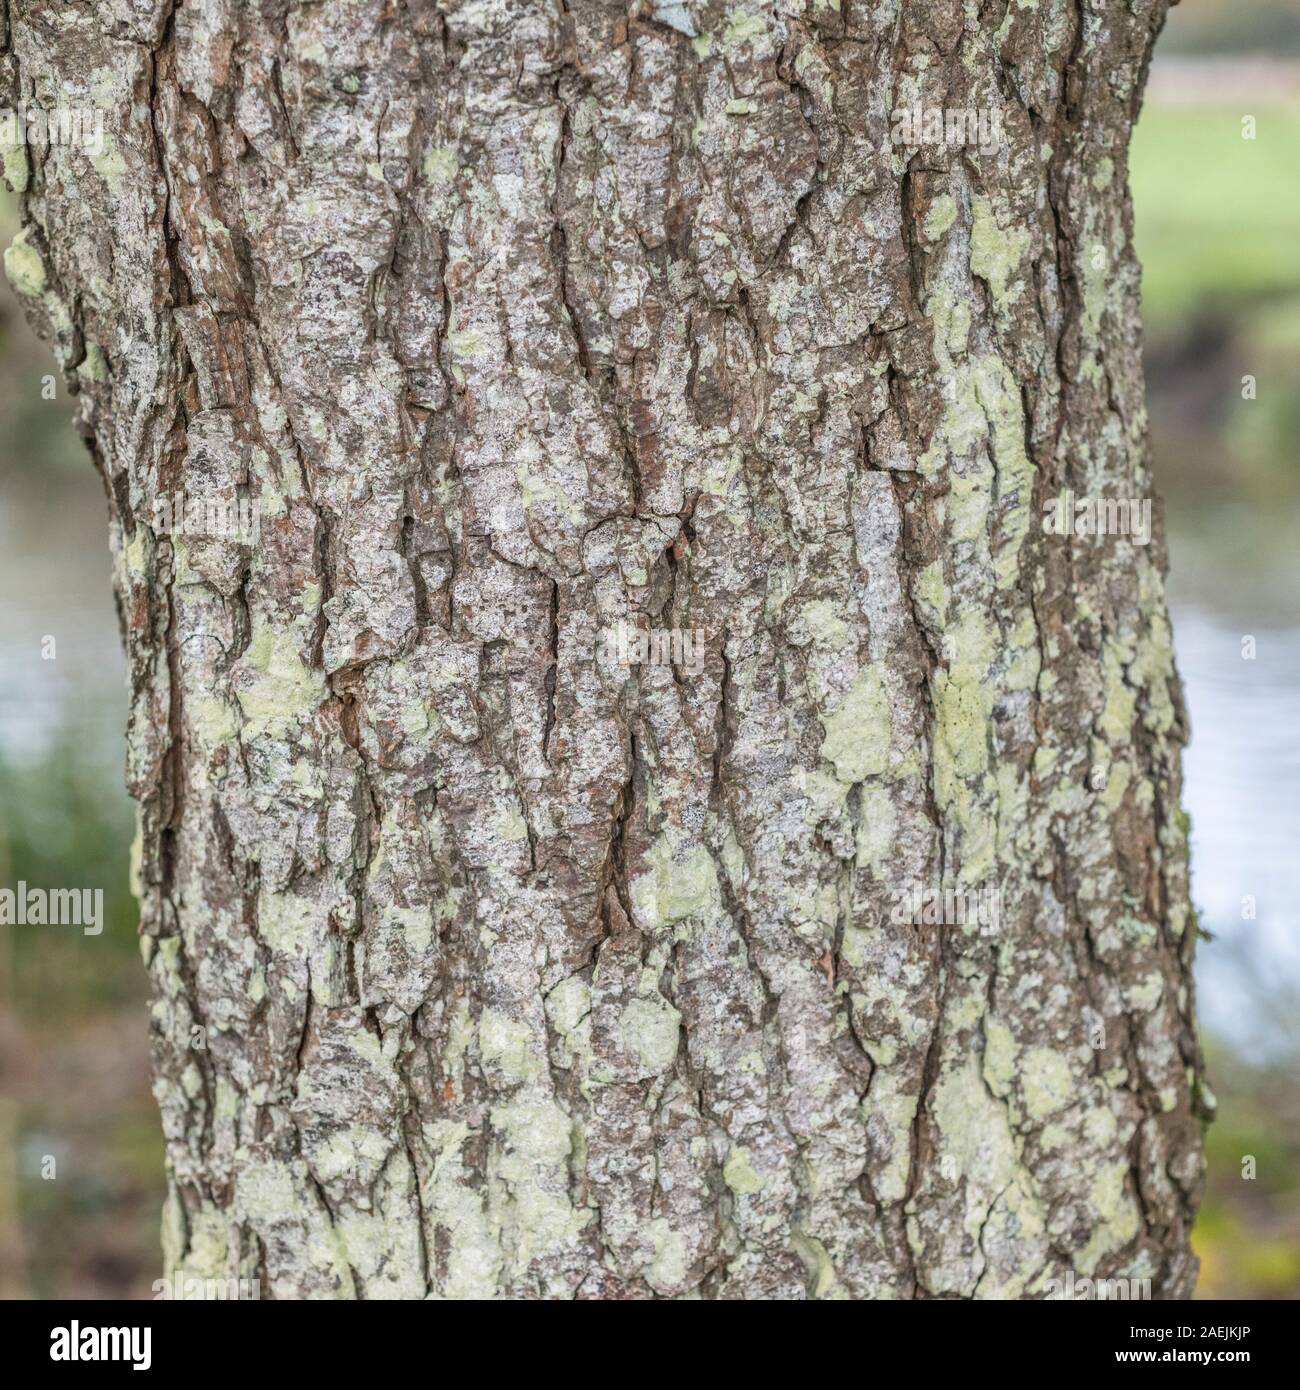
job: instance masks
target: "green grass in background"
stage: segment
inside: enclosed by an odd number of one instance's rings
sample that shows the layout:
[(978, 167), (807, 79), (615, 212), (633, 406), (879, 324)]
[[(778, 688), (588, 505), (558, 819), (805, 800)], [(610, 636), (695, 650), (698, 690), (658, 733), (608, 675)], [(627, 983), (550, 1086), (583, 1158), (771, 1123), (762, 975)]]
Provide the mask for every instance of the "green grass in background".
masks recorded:
[[(1136, 127), (1130, 159), (1130, 175), (1136, 204), (1136, 246), (1143, 265), (1143, 305), (1149, 334), (1177, 331), (1193, 313), (1236, 313), (1254, 301), (1275, 318), (1279, 313), (1278, 297), (1300, 293), (1300, 111), (1269, 107), (1250, 111), (1258, 120), (1255, 140), (1242, 139), (1241, 106), (1147, 106)], [(1293, 327), (1299, 321), (1292, 304), (1283, 315)]]

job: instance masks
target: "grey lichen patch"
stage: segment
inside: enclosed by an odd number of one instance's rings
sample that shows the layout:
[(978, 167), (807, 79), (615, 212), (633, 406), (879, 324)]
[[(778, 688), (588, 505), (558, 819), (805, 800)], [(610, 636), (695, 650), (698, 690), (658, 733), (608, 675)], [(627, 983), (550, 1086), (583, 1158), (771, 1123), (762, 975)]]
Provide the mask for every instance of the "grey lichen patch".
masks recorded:
[(6, 277), (17, 294), (37, 299), (44, 292), (47, 282), (46, 268), (40, 252), (31, 240), (31, 227), (24, 227), (16, 235), (4, 254), (4, 265)]
[(722, 36), (723, 47), (737, 47), (757, 40), (767, 33), (768, 22), (762, 14), (748, 11), (738, 6), (732, 13)]
[(865, 666), (854, 678), (843, 698), (831, 713), (823, 717), (824, 734), (821, 751), (822, 757), (833, 764), (838, 778), (847, 783), (862, 782), (867, 776), (884, 772), (888, 762), (892, 724), (890, 707), (879, 671)]
[(839, 1286), (836, 1272), (830, 1256), (822, 1242), (804, 1232), (796, 1226), (791, 1230), (791, 1241), (807, 1271), (807, 1297), (817, 1300), (844, 1296), (844, 1292)]
[[(29, 188), (30, 166), (27, 143), (21, 135), (16, 121), (0, 121), (0, 171), (12, 192), (17, 195), (23, 194)], [(11, 132), (19, 138), (5, 139)]]
[(959, 210), (955, 199), (949, 195), (944, 195), (933, 202), (925, 217), (924, 226), (926, 235), (933, 241), (937, 241), (954, 223), (958, 216)]
[(573, 1147), (572, 1123), (556, 1101), (539, 1098), (526, 1098), (493, 1108), (492, 1125), (502, 1137), (502, 1150), (495, 1168), (509, 1195), (503, 1211), (503, 1236), (512, 1257), (520, 1266), (553, 1255), (557, 1250), (573, 1247), (592, 1218), (591, 1213), (575, 1208), (568, 1193), (568, 1163)]
[(84, 360), (77, 369), (80, 376), (96, 384), (106, 384), (110, 379), (109, 367), (102, 348), (94, 342), (86, 343), (86, 354)]
[(668, 1071), (678, 1054), (681, 1014), (659, 995), (648, 995), (631, 1000), (621, 1014), (619, 1027), (624, 1049), (639, 1060), (643, 1074), (649, 1076)]
[(242, 664), (242, 678), (235, 683), (235, 692), (244, 717), (243, 737), (250, 740), (269, 734), (280, 737), (311, 716), (328, 695), (325, 679), (319, 671), (307, 666), (300, 653), (300, 637), (292, 630), (284, 633), (267, 623), (255, 630)]
[(508, 1080), (514, 1082), (524, 1081), (539, 1071), (539, 1064), (533, 1042), (531, 1031), (527, 1025), (491, 1008), (484, 1010), (479, 1023), (479, 1048), (485, 1064), (498, 1071)]
[(749, 1151), (743, 1146), (732, 1146), (723, 1168), (723, 1178), (728, 1188), (739, 1196), (750, 1196), (761, 1192), (764, 1186), (764, 1179), (752, 1168)]
[(1078, 1090), (1078, 1078), (1074, 1076), (1066, 1058), (1057, 1049), (1040, 1047), (1031, 1049), (1025, 1054), (1021, 1067), (1021, 1087), (1028, 1113), (1032, 1119), (1043, 1120), (1069, 1103)]
[(988, 678), (997, 639), (979, 613), (967, 612), (948, 630), (949, 664), (936, 678), (937, 733), (935, 747), (935, 783), (941, 802), (950, 803), (956, 795), (956, 783), (986, 771), (989, 761), (989, 724), (993, 694)]
[(1022, 226), (1000, 227), (991, 199), (977, 194), (972, 199), (972, 223), (970, 243), (970, 271), (987, 282), (996, 305), (1008, 309), (1024, 292), (1023, 263), (1030, 246), (1031, 236), (1029, 230)]
[(660, 835), (650, 849), (647, 868), (630, 883), (631, 901), (648, 929), (658, 929), (689, 918), (712, 915), (720, 902), (716, 865), (708, 850), (699, 845), (675, 852), (667, 835)]

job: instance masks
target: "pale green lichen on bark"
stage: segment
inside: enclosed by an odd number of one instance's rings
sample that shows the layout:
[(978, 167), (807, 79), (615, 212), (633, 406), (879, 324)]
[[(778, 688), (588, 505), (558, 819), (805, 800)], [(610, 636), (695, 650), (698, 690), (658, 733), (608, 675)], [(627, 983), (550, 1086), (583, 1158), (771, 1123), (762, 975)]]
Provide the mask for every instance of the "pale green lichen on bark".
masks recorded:
[[(258, 8), (209, 0), (63, 9), (32, 0), (10, 6), (18, 79), (70, 83), (106, 110), (101, 148), (0, 152), (26, 221), (5, 270), (70, 373), (107, 482), (131, 685), (127, 783), (142, 805), (135, 863), (169, 1171), (163, 1254), (169, 1272), (261, 1278), (266, 1297), (1038, 1297), (1052, 1274), (1149, 1269), (1163, 1294), (1188, 1293), (1204, 1094), (1191, 1026), (1185, 832), (1176, 825), (1181, 714), (1158, 553), (1055, 548), (1037, 526), (1045, 495), (1147, 485), (1123, 148), (1161, 0), (1078, 8), (1060, 1), (979, 7), (512, 4), (293, 6), (283, 27)], [(882, 145), (894, 102), (1001, 110), (1007, 140), (991, 152)], [(155, 504), (182, 488), (258, 505), (257, 542), (165, 534)], [(900, 889), (1000, 891), (996, 932), (899, 920)], [(606, 636), (619, 625), (678, 638), (669, 661), (611, 662)], [(1088, 1051), (1086, 1010), (1105, 1014), (1105, 1056)]]

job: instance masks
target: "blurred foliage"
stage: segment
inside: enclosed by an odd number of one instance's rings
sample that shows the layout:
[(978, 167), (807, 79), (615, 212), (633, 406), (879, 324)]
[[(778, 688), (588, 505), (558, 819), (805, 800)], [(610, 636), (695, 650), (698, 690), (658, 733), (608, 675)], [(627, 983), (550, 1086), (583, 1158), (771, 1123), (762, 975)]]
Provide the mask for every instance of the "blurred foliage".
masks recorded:
[[(158, 1221), (162, 1192), (162, 1138), (149, 1086), (145, 984), (136, 933), (137, 910), (126, 879), (133, 822), (112, 747), (107, 730), (102, 750), (69, 733), (53, 738), (48, 755), (22, 765), (0, 762), (0, 881), (38, 887), (104, 885), (103, 932), (91, 938), (75, 927), (6, 928), (0, 946), (0, 1143), (11, 1150), (0, 1163), (0, 1256), (7, 1262), (3, 1292), (13, 1297), (143, 1297), (159, 1266)], [(49, 1158), (56, 1164), (53, 1179), (45, 1175)]]
[[(1220, 1116), (1207, 1134), (1208, 1190), (1194, 1233), (1194, 1246), (1203, 1263), (1198, 1296), (1263, 1299), (1294, 1298), (1300, 1295), (1300, 1094), (1295, 1086), (1296, 1057), (1268, 1066), (1253, 1065), (1220, 1047), (1210, 1049), (1209, 1061), (1220, 1104)], [(1253, 1177), (1246, 1162), (1253, 1158)]]
[(1300, 54), (1300, 9), (1295, 0), (1180, 0), (1176, 0), (1160, 42), (1160, 51), (1204, 56), (1247, 53)]
[(1295, 231), (1300, 222), (1300, 111), (1271, 106), (1250, 110), (1256, 121), (1255, 139), (1242, 138), (1242, 105), (1225, 103), (1221, 105), (1159, 105), (1148, 102), (1136, 129), (1130, 163), (1136, 210), (1136, 245), (1143, 264), (1143, 302), (1149, 332), (1160, 334), (1181, 327), (1192, 314), (1255, 312), (1294, 323), (1296, 300), (1279, 307), (1279, 297), (1300, 295), (1300, 257), (1296, 253)]
[(104, 886), (103, 931), (95, 937), (84, 936), (76, 927), (14, 931), (11, 957), (12, 985), (19, 1000), (39, 1000), (41, 1017), (48, 1021), (61, 1021), (68, 1011), (78, 1014), (86, 1008), (115, 1006), (138, 999), (139, 948), (136, 933), (138, 913), (128, 882), (129, 851), (133, 832), (130, 802), (114, 785), (119, 778), (115, 759), (104, 757), (105, 748), (86, 749), (69, 733), (55, 738), (50, 755), (33, 765), (8, 765), (0, 755), (0, 858), (6, 883), (22, 881), (32, 888)]

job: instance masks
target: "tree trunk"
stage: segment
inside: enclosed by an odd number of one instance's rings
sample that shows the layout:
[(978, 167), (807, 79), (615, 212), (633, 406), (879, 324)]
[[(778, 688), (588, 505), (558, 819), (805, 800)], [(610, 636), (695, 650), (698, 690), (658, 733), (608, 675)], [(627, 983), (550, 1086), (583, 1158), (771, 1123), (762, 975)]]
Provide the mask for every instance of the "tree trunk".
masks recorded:
[[(1193, 1025), (1186, 821), (1178, 805), (1184, 719), (1162, 589), (1163, 543), (1046, 534), (1043, 507), (1055, 496), (1146, 498), (1150, 490), (1126, 148), (1166, 0), (481, 0), (10, 1), (6, 74), (10, 105), (103, 109), (103, 144), (10, 143), (2, 153), (26, 223), (5, 264), (78, 393), (81, 426), (105, 480), (132, 696), (126, 778), (141, 811), (135, 862), (169, 1172), (163, 1246), (169, 1275), (257, 1278), (272, 1297), (1040, 1297), (1065, 1276), (1150, 1278), (1155, 1296), (1189, 1295), (1205, 1091)], [(994, 112), (1002, 138), (982, 144), (899, 140), (898, 111)], [(252, 507), (257, 534), (188, 524), (203, 501)], [(942, 894), (978, 896), (982, 921)]]

